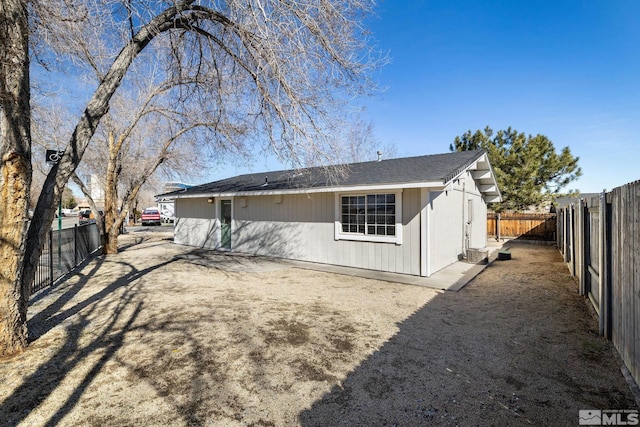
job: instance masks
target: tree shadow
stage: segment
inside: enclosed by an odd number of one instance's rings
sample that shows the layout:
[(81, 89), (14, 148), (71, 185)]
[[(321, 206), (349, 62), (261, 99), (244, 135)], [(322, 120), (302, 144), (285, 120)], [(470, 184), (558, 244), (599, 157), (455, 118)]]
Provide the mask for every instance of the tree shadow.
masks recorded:
[[(399, 325), (399, 332), (366, 359), (312, 406), (299, 414), (298, 422), (304, 426), (349, 425), (572, 425), (577, 422), (579, 408), (635, 408), (634, 403), (622, 379), (615, 384), (607, 381), (617, 374), (618, 362), (612, 352), (584, 352), (589, 348), (600, 348), (607, 345), (592, 330), (597, 327), (587, 311), (582, 298), (575, 294), (573, 284), (560, 260), (550, 261), (523, 256), (508, 262), (494, 263), (458, 293), (447, 292), (436, 297)], [(554, 277), (552, 281), (542, 284), (518, 271), (517, 262), (537, 264), (554, 263), (552, 268), (545, 267), (545, 278)], [(503, 284), (489, 283), (480, 279), (490, 270), (502, 270)], [(557, 259), (557, 252), (545, 246), (531, 249), (552, 252)], [(563, 298), (549, 298), (544, 295), (561, 293)], [(563, 281), (562, 285), (552, 286), (553, 280)]]
[[(168, 315), (141, 315), (147, 294), (141, 279), (152, 272), (182, 259), (193, 262), (193, 255), (208, 268), (214, 268), (228, 275), (221, 263), (235, 271), (248, 263), (258, 263), (264, 258), (251, 255), (234, 254), (193, 248), (162, 262), (156, 262), (144, 269), (137, 268), (134, 262), (125, 262), (126, 258), (98, 257), (82, 271), (77, 272), (77, 282), (57, 287), (56, 294), (38, 303), (47, 303), (29, 319), (30, 340), (32, 344), (27, 351), (51, 351), (46, 360), (20, 381), (22, 381), (0, 405), (0, 424), (16, 425), (30, 420), (30, 415), (45, 401), (63, 395), (63, 400), (47, 413), (42, 425), (51, 426), (59, 425), (73, 410), (92, 383), (110, 361), (127, 368), (130, 375), (151, 386), (187, 425), (200, 425), (212, 414), (203, 397), (208, 395), (211, 382), (202, 381), (207, 377), (225, 388), (225, 371), (215, 359), (216, 350), (211, 352), (211, 343), (199, 336), (198, 324), (213, 324), (221, 319), (217, 313), (204, 313), (198, 317), (181, 318), (179, 306)], [(148, 350), (153, 356), (148, 359), (149, 363), (134, 356), (133, 361), (122, 354), (123, 342), (133, 331), (151, 339), (153, 343)], [(113, 281), (86, 294), (87, 285), (99, 274), (108, 277), (110, 271), (118, 271)], [(223, 326), (251, 340), (251, 324), (245, 331), (226, 318)], [(151, 242), (145, 245), (124, 248), (136, 259), (145, 259), (145, 254), (137, 251), (162, 243)], [(178, 380), (172, 377), (173, 366), (165, 366), (166, 361), (180, 364), (189, 372)], [(174, 347), (188, 348), (180, 358), (166, 359)], [(187, 292), (190, 283), (175, 283), (169, 292)], [(74, 385), (70, 391), (62, 392), (70, 378)], [(99, 415), (93, 414), (90, 423), (101, 424)], [(241, 412), (241, 408), (234, 406), (232, 414)], [(54, 342), (62, 336), (64, 341)], [(114, 420), (104, 419), (107, 424)]]
[[(22, 384), (13, 391), (11, 395), (0, 404), (0, 414), (4, 414), (4, 421), (11, 425), (17, 425), (22, 421), (60, 386), (68, 373), (95, 353), (102, 353), (66, 400), (44, 425), (51, 426), (57, 425), (65, 415), (70, 412), (106, 362), (110, 360), (121, 346), (124, 338), (141, 311), (143, 303), (135, 300), (141, 285), (139, 279), (152, 272), (176, 260), (172, 259), (154, 264), (139, 271), (134, 265), (120, 261), (116, 263), (128, 269), (127, 273), (119, 277), (107, 286), (65, 310), (64, 306), (71, 302), (104, 265), (108, 261), (100, 257), (86, 274), (79, 273), (81, 278), (46, 307), (29, 320), (30, 342), (34, 342), (46, 336), (53, 328), (64, 327), (65, 342), (43, 363), (34, 372), (23, 379)], [(108, 319), (88, 334), (87, 327), (94, 316), (100, 313), (108, 313)], [(121, 294), (117, 299), (105, 302), (107, 296), (121, 290)], [(100, 329), (98, 333), (93, 333), (96, 329)], [(90, 335), (94, 336), (90, 339), (86, 339)]]
[[(104, 255), (94, 253), (85, 258), (82, 262), (75, 266), (68, 272), (59, 277), (49, 286), (37, 291), (31, 295), (28, 303), (30, 306), (54, 292), (61, 286), (65, 284), (69, 279), (75, 276), (84, 276), (83, 269), (91, 263), (95, 264), (90, 272), (86, 274), (87, 280), (82, 280), (72, 286), (64, 292), (64, 295), (58, 298), (57, 303), (51, 304), (47, 309), (48, 312), (55, 312), (74, 296), (86, 283), (86, 281), (97, 272), (104, 261)], [(138, 236), (132, 242), (118, 246), (119, 252), (130, 250), (151, 239), (150, 237)], [(33, 320), (29, 322), (34, 325), (39, 324)], [(30, 341), (33, 340), (31, 332), (30, 333)]]

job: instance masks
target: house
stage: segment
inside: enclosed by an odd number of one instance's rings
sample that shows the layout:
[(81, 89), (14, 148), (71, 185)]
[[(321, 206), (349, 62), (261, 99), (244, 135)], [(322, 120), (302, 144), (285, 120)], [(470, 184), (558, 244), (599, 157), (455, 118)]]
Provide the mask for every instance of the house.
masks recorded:
[[(173, 222), (174, 216), (174, 199), (172, 198), (156, 197), (155, 200), (161, 213), (163, 222)], [(166, 193), (179, 191), (191, 187), (192, 185), (180, 182), (172, 181), (174, 182), (165, 182), (163, 186), (163, 192)]]
[(486, 152), (479, 150), (347, 164), (337, 169), (338, 173), (329, 174), (327, 168), (319, 167), (242, 175), (161, 195), (175, 200), (175, 243), (186, 245), (413, 275), (427, 276), (465, 257), (469, 248), (484, 248), (487, 240), (486, 219), (487, 203), (500, 201), (501, 197)]

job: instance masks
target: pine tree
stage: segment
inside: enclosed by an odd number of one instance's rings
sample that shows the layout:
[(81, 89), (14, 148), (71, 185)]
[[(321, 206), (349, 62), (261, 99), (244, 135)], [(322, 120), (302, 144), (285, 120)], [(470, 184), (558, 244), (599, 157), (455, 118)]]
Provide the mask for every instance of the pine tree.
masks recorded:
[(518, 211), (550, 201), (564, 188), (579, 177), (582, 173), (578, 163), (579, 158), (572, 155), (568, 146), (564, 147), (558, 155), (552, 141), (543, 135), (529, 136), (510, 127), (495, 133), (488, 125), (483, 131), (477, 130), (474, 134), (469, 130), (461, 136), (457, 136), (450, 146), (450, 151), (463, 151), (481, 149), (486, 149), (504, 201), (491, 206), (497, 212), (511, 210)]

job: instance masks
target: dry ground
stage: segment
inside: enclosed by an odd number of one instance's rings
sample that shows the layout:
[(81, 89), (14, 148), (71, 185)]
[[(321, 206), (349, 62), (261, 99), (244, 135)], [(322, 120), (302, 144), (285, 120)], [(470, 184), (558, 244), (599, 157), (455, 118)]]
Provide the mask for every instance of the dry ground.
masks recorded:
[(578, 409), (631, 409), (637, 407), (620, 372), (621, 361), (610, 344), (597, 334), (595, 323), (554, 247), (512, 245), (513, 260), (493, 263), (462, 291), (456, 293), (292, 268), (281, 262), (267, 262), (251, 257), (221, 255), (180, 246), (150, 234), (131, 233), (122, 240), (135, 243), (116, 256), (95, 259), (62, 285), (34, 298), (29, 312), (32, 343), (26, 352), (0, 364), (0, 421), (3, 425), (126, 426), (204, 425), (208, 426), (451, 425), (578, 425)]

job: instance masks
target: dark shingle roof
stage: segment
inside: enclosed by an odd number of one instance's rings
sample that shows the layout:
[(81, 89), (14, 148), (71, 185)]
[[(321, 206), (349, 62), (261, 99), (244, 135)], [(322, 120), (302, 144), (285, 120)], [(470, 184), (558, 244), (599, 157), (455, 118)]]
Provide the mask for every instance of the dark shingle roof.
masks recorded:
[(201, 194), (213, 194), (270, 191), (280, 191), (316, 188), (345, 187), (368, 185), (381, 185), (428, 182), (438, 182), (447, 183), (485, 154), (484, 150), (469, 151), (401, 158), (349, 164), (337, 169), (343, 172), (337, 175), (327, 168), (319, 167), (247, 174), (221, 180), (166, 194), (162, 196), (191, 196)]

